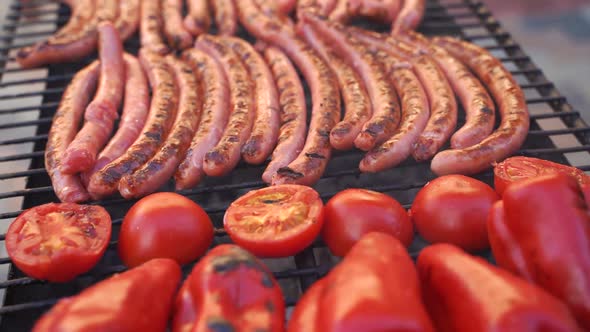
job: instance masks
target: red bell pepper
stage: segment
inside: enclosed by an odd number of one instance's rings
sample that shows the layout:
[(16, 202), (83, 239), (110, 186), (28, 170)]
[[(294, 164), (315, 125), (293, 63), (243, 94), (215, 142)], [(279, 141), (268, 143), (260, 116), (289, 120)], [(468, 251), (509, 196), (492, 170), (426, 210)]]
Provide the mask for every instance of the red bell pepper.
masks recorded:
[(106, 331), (131, 332), (135, 331), (154, 332), (165, 332), (171, 311), (175, 294), (181, 278), (181, 271), (179, 265), (172, 259), (153, 259), (135, 268), (113, 276), (90, 287), (73, 297), (60, 300), (57, 304), (36, 323), (33, 332), (101, 332)]
[(493, 252), (498, 264), (530, 281), (539, 285), (567, 304), (582, 327), (590, 331), (590, 212), (586, 204), (583, 192), (575, 178), (564, 174), (552, 174), (515, 183), (509, 186), (503, 194), (503, 202), (495, 206), (488, 221), (488, 229)]
[(481, 258), (469, 255), (457, 247), (449, 244), (436, 244), (425, 248), (418, 258), (417, 267), (423, 289), (424, 301), (439, 332), (505, 332), (526, 332), (541, 331), (564, 332), (580, 331), (575, 320), (564, 304), (542, 289), (506, 271), (490, 264)]
[(235, 245), (220, 245), (211, 250), (194, 268), (182, 287), (176, 299), (174, 312), (172, 332), (217, 332), (228, 331), (237, 332), (244, 331), (253, 332), (257, 331), (278, 332), (284, 332), (285, 308), (284, 301), (280, 287), (272, 274), (262, 262), (248, 252)]
[(382, 233), (369, 233), (361, 238), (351, 249), (342, 261), (325, 277), (313, 285), (303, 296), (295, 308), (287, 329), (290, 332), (325, 332), (336, 331), (340, 332), (355, 331), (369, 332), (374, 331), (435, 331), (421, 299), (419, 283), (415, 267), (403, 244), (392, 236)]

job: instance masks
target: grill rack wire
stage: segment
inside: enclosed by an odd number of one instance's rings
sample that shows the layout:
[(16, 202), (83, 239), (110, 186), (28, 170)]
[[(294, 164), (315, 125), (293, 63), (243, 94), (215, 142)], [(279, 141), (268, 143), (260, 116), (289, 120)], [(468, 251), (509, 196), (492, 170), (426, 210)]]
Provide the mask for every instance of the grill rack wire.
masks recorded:
[[(14, 55), (17, 49), (47, 37), (68, 21), (70, 12), (66, 6), (35, 0), (24, 6), (17, 0), (12, 0), (4, 24), (0, 29), (0, 180), (4, 183), (22, 181), (25, 189), (11, 190), (0, 189), (0, 246), (4, 247), (5, 229), (23, 209), (57, 200), (43, 165), (43, 153), (51, 120), (65, 87), (76, 72), (96, 58), (96, 53), (76, 64), (49, 65), (45, 75), (27, 75), (40, 69), (20, 69), (15, 62)], [(453, 35), (483, 46), (499, 58), (512, 73), (524, 89), (531, 115), (531, 130), (523, 148), (516, 154), (539, 157), (561, 163), (573, 165), (590, 172), (590, 128), (531, 59), (503, 28), (480, 0), (427, 0), (425, 20), (418, 30), (427, 35)], [(77, 294), (81, 290), (113, 274), (125, 270), (116, 253), (117, 235), (124, 214), (135, 201), (115, 197), (91, 203), (105, 206), (113, 218), (113, 236), (105, 256), (94, 269), (69, 283), (57, 284), (35, 280), (25, 276), (13, 266), (5, 251), (0, 251), (0, 267), (9, 272), (6, 276), (0, 276), (0, 290), (6, 293), (0, 312), (0, 331), (29, 331), (36, 319), (60, 298)], [(361, 187), (388, 193), (408, 209), (417, 191), (435, 176), (429, 169), (429, 164), (408, 160), (394, 169), (377, 174), (360, 174), (357, 165), (363, 155), (357, 151), (335, 153), (322, 180), (315, 186), (325, 201), (344, 188)], [(178, 192), (199, 203), (210, 214), (215, 226), (214, 245), (231, 242), (222, 227), (221, 220), (226, 207), (235, 199), (249, 190), (265, 186), (260, 179), (263, 167), (240, 164), (235, 171), (223, 178), (207, 179), (196, 188)], [(302, 292), (316, 280), (327, 273), (337, 260), (329, 255), (323, 243), (319, 239), (307, 250), (291, 258), (265, 260), (279, 281), (289, 306), (294, 305)], [(409, 251), (414, 259), (427, 243), (417, 236)], [(135, 36), (125, 44), (126, 50), (136, 54), (139, 39)], [(489, 170), (475, 177), (492, 185), (493, 173)], [(478, 253), (493, 262), (490, 251)], [(190, 273), (193, 263), (183, 267), (184, 274)], [(459, 126), (464, 123), (464, 116), (460, 109)], [(169, 185), (160, 190), (173, 191), (173, 186)]]

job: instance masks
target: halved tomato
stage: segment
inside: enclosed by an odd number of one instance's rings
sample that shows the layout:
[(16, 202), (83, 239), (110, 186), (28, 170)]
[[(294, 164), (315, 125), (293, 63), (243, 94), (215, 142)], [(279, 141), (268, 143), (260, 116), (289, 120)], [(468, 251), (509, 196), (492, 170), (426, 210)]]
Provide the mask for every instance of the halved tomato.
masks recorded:
[(260, 257), (283, 257), (293, 255), (301, 251), (311, 244), (319, 234), (323, 223), (323, 204), (317, 192), (310, 187), (298, 185), (284, 184), (251, 191), (233, 202), (226, 211), (224, 218), (224, 227), (233, 241), (242, 247)]
[(13, 262), (24, 273), (34, 278), (57, 282), (66, 282), (94, 267), (103, 255), (108, 245), (111, 233), (111, 219), (107, 211), (100, 206), (82, 205), (71, 203), (50, 203), (35, 207), (25, 211), (15, 219), (8, 229), (5, 240), (7, 251)]

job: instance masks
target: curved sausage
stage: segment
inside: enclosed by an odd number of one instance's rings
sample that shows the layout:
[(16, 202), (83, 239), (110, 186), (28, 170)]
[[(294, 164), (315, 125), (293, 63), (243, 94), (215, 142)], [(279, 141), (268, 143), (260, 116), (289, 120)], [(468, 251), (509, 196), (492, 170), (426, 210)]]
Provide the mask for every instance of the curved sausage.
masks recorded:
[(277, 143), (280, 122), (279, 115), (280, 111), (279, 109), (278, 92), (271, 72), (263, 57), (247, 42), (239, 38), (233, 37), (221, 37), (220, 40), (235, 51), (245, 65), (254, 84), (254, 106), (255, 118), (251, 133), (248, 139), (242, 148), (242, 157), (247, 163), (256, 165), (264, 162), (272, 152)]
[(392, 26), (392, 34), (401, 34), (407, 31), (416, 29), (422, 20), (424, 15), (425, 9), (425, 0), (404, 0), (402, 7), (398, 15)]
[(214, 148), (221, 138), (227, 123), (229, 112), (229, 90), (227, 78), (220, 63), (204, 52), (196, 48), (183, 52), (183, 58), (191, 64), (194, 69), (199, 80), (202, 93), (202, 116), (197, 130), (183, 160), (180, 164), (175, 175), (176, 189), (178, 190), (190, 188), (196, 186), (204, 176), (203, 161), (207, 152)]
[(395, 166), (402, 162), (411, 154), (413, 145), (418, 139), (420, 134), (425, 127), (429, 118), (429, 103), (425, 92), (420, 81), (411, 69), (411, 64), (383, 51), (376, 52), (378, 57), (383, 63), (390, 73), (392, 81), (396, 88), (401, 100), (402, 117), (399, 127), (393, 136), (382, 144), (368, 152), (360, 163), (359, 167), (362, 172), (378, 172)]
[(285, 167), (297, 157), (301, 151), (305, 142), (307, 125), (306, 124), (306, 102), (303, 88), (297, 72), (287, 56), (277, 48), (273, 47), (266, 47), (264, 54), (265, 58), (271, 69), (279, 92), (280, 112), (280, 129), (278, 143), (273, 153), (270, 161), (262, 176), (263, 181), (270, 184), (278, 169)]
[(124, 176), (119, 183), (119, 191), (124, 198), (141, 197), (154, 192), (171, 178), (189, 146), (197, 128), (201, 113), (201, 106), (199, 98), (197, 78), (189, 64), (170, 55), (166, 57), (169, 65), (173, 68), (175, 77), (179, 88), (179, 100), (177, 116), (170, 133), (165, 142), (151, 159), (133, 173)]
[(297, 0), (269, 0), (276, 2), (276, 6), (279, 13), (281, 13), (285, 15), (289, 15), (295, 8), (297, 3)]
[(141, 134), (138, 138), (129, 148), (124, 155), (109, 163), (102, 169), (91, 176), (88, 186), (88, 190), (92, 198), (96, 199), (110, 195), (116, 192), (121, 177), (134, 171), (147, 162), (157, 151), (167, 136), (176, 114), (178, 99), (178, 87), (172, 74), (172, 70), (163, 56), (146, 48), (139, 51), (139, 58), (144, 69), (147, 74), (149, 83), (153, 92), (149, 114)]
[(231, 48), (224, 45), (220, 39), (209, 35), (201, 35), (198, 39), (197, 46), (221, 63), (229, 82), (230, 113), (227, 125), (221, 138), (217, 145), (205, 155), (203, 169), (208, 176), (223, 176), (235, 168), (240, 160), (241, 150), (250, 135), (254, 120), (253, 93), (254, 87), (247, 70), (240, 58)]
[(503, 66), (501, 62), (487, 51), (478, 46), (452, 38), (434, 38), (433, 42), (442, 47), (469, 67), (487, 87), (498, 104), (501, 120), (499, 128), (479, 144), (463, 149), (448, 150), (438, 153), (432, 161), (431, 166), (432, 171), (439, 175), (455, 173), (462, 174), (473, 174), (491, 167), (493, 163), (498, 162), (509, 156), (521, 147), (525, 140), (528, 132), (530, 121), (524, 93), (509, 71)]
[(297, 1), (296, 8), (298, 17), (304, 13), (315, 15), (322, 17), (327, 17), (333, 10), (336, 5), (337, 0), (301, 0)]
[(337, 81), (332, 71), (313, 49), (308, 46), (304, 41), (296, 37), (294, 31), (263, 14), (255, 5), (252, 0), (242, 0), (236, 2), (241, 23), (251, 34), (262, 40), (280, 47), (291, 59), (301, 71), (311, 89), (312, 106), (310, 126), (305, 144), (302, 151), (296, 159), (287, 166), (279, 169), (273, 178), (272, 184), (293, 183), (310, 185), (318, 181), (324, 172), (332, 153), (329, 138), (329, 133), (340, 118), (340, 96)]
[(132, 54), (124, 54), (126, 79), (124, 84), (125, 88), (123, 108), (118, 130), (99, 155), (92, 170), (81, 175), (82, 181), (87, 186), (91, 176), (112, 161), (123, 155), (126, 151), (138, 137), (146, 121), (150, 103), (148, 83), (140, 63)]
[(140, 14), (140, 43), (142, 48), (146, 48), (162, 55), (169, 53), (170, 50), (164, 41), (162, 33), (163, 33), (163, 20), (161, 8), (161, 1), (156, 0), (154, 1), (141, 1)]
[(356, 71), (362, 79), (366, 88), (372, 104), (372, 117), (363, 126), (362, 130), (355, 140), (355, 147), (367, 151), (389, 139), (399, 123), (401, 113), (397, 95), (390, 81), (386, 76), (382, 65), (368, 49), (354, 37), (346, 33), (341, 26), (334, 23), (325, 22), (310, 16), (304, 16), (303, 23), (309, 24), (331, 44), (336, 52), (354, 67)]
[(373, 20), (386, 23), (390, 23), (395, 20), (400, 10), (401, 4), (401, 0), (362, 0), (358, 10), (359, 11), (358, 15), (370, 18)]
[(97, 10), (96, 16), (98, 23), (107, 21), (110, 22), (115, 22), (119, 16), (119, 0), (96, 0), (98, 5)]
[(118, 117), (118, 109), (121, 103), (123, 96), (125, 76), (125, 66), (123, 58), (123, 47), (117, 30), (111, 22), (107, 21), (99, 24), (99, 56), (101, 69), (98, 89), (93, 100), (86, 109), (84, 125), (65, 151), (61, 167), (61, 171), (68, 174), (72, 174), (89, 170), (94, 166), (97, 155), (106, 143), (110, 136), (114, 126), (114, 122)]
[(328, 19), (335, 22), (346, 23), (358, 12), (361, 2), (357, 0), (337, 0), (337, 1), (333, 9), (330, 13)]
[(124, 41), (131, 37), (137, 30), (139, 24), (140, 14), (140, 0), (121, 0), (119, 6), (119, 17), (115, 20), (115, 25), (120, 35), (122, 41)]
[(397, 36), (397, 38), (412, 44), (421, 49), (421, 51), (431, 54), (432, 58), (436, 61), (445, 73), (453, 89), (458, 96), (466, 113), (466, 124), (451, 136), (451, 146), (454, 150), (468, 147), (477, 144), (492, 133), (495, 122), (495, 106), (493, 100), (485, 88), (477, 78), (463, 63), (453, 56), (448, 53), (445, 49), (431, 43), (423, 36), (417, 33), (409, 31), (405, 34)]
[(45, 167), (50, 177), (56, 195), (63, 202), (82, 202), (89, 199), (89, 195), (82, 184), (78, 175), (74, 175), (64, 174), (60, 171), (63, 154), (67, 146), (73, 139), (77, 131), (80, 120), (92, 94), (95, 90), (99, 74), (99, 61), (95, 61), (77, 73), (69, 84), (64, 93), (59, 106), (54, 116), (48, 138), (45, 150)]
[(308, 25), (304, 25), (300, 27), (300, 31), (309, 44), (315, 49), (331, 68), (335, 74), (338, 80), (342, 97), (345, 107), (345, 114), (343, 119), (335, 125), (330, 134), (330, 141), (332, 146), (339, 150), (348, 150), (354, 148), (354, 141), (361, 131), (364, 124), (368, 121), (371, 116), (372, 109), (370, 100), (365, 88), (360, 78), (356, 73), (351, 66), (346, 63), (321, 41), (317, 33)]
[(233, 0), (212, 0), (211, 3), (217, 28), (217, 34), (222, 35), (234, 35), (236, 31), (237, 27), (237, 18), (236, 7)]
[(185, 29), (195, 36), (208, 32), (211, 24), (209, 5), (208, 0), (187, 0), (188, 12), (187, 16), (184, 19), (184, 25)]
[(162, 9), (164, 20), (163, 19), (164, 29), (164, 33), (168, 42), (168, 45), (177, 50), (182, 50), (191, 47), (193, 43), (193, 36), (185, 29), (181, 15), (182, 7), (182, 0), (163, 0), (162, 3), (163, 8)]

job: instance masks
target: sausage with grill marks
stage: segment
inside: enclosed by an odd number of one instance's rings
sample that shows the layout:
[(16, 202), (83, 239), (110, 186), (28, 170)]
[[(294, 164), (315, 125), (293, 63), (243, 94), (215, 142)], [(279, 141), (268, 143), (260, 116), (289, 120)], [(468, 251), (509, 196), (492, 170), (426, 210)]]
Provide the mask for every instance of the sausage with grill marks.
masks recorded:
[(185, 29), (181, 15), (182, 7), (182, 0), (162, 0), (162, 9), (164, 20), (163, 19), (164, 29), (164, 33), (168, 42), (168, 45), (177, 50), (182, 50), (191, 47), (193, 43), (193, 37), (191, 33)]
[(78, 175), (65, 174), (60, 171), (63, 154), (66, 148), (76, 135), (79, 123), (83, 116), (83, 113), (96, 86), (99, 74), (99, 62), (97, 60), (76, 74), (66, 89), (62, 97), (59, 107), (54, 115), (45, 150), (45, 167), (50, 177), (56, 195), (63, 202), (82, 202), (89, 199), (89, 195), (82, 184)]
[(185, 29), (195, 36), (208, 32), (211, 24), (210, 14), (210, 10), (208, 0), (187, 0), (188, 12), (187, 16), (184, 19), (184, 25)]
[(198, 78), (202, 99), (202, 113), (200, 123), (184, 158), (180, 164), (175, 175), (176, 189), (178, 190), (190, 188), (196, 186), (204, 176), (203, 161), (207, 152), (214, 148), (221, 138), (227, 123), (229, 110), (229, 90), (227, 78), (220, 63), (201, 50), (194, 48), (183, 52), (183, 58), (191, 64)]
[(240, 159), (241, 150), (250, 135), (254, 120), (253, 93), (254, 87), (247, 70), (240, 58), (231, 48), (227, 46), (219, 39), (210, 35), (201, 35), (198, 39), (197, 46), (221, 63), (229, 82), (230, 102), (230, 113), (227, 125), (221, 138), (217, 145), (205, 155), (203, 169), (208, 176), (221, 176), (227, 174), (236, 167)]
[(509, 156), (519, 149), (525, 141), (529, 128), (530, 122), (529, 115), (524, 93), (509, 71), (504, 67), (500, 61), (483, 48), (470, 43), (452, 38), (434, 38), (433, 42), (442, 47), (469, 67), (487, 87), (498, 104), (501, 120), (499, 128), (480, 143), (464, 149), (457, 149), (444, 151), (437, 154), (432, 161), (431, 166), (432, 171), (439, 175), (456, 173), (461, 174), (473, 174), (484, 170)]
[(401, 4), (401, 0), (364, 0), (360, 3), (358, 11), (358, 15), (369, 18), (373, 20), (382, 22), (389, 23), (393, 22), (396, 18), (400, 10)]
[(148, 77), (148, 80), (153, 92), (149, 114), (141, 134), (124, 155), (109, 163), (102, 169), (91, 176), (88, 186), (88, 190), (92, 198), (96, 199), (110, 195), (116, 192), (121, 178), (125, 175), (133, 172), (147, 162), (158, 150), (166, 138), (175, 119), (178, 102), (178, 88), (170, 67), (163, 56), (146, 48), (141, 48), (139, 54), (139, 59)]
[(272, 74), (262, 56), (247, 42), (241, 39), (234, 37), (222, 37), (221, 40), (238, 54), (247, 68), (254, 85), (254, 101), (255, 119), (250, 136), (242, 148), (242, 157), (248, 164), (261, 164), (266, 160), (273, 150), (277, 143), (280, 122), (279, 115), (279, 105), (277, 88), (274, 82)]
[(407, 31), (415, 30), (418, 26), (422, 20), (424, 15), (425, 9), (425, 0), (404, 0), (402, 7), (396, 19), (392, 25), (392, 34), (401, 34)]
[(304, 13), (326, 17), (333, 10), (336, 5), (337, 0), (301, 0), (297, 2), (296, 8), (298, 17)]
[(134, 34), (137, 30), (139, 24), (140, 14), (140, 0), (121, 0), (119, 6), (119, 15), (115, 22), (115, 26), (119, 32), (122, 41), (126, 40)]
[(279, 92), (280, 112), (280, 129), (278, 143), (274, 151), (270, 162), (264, 172), (262, 176), (263, 181), (270, 184), (278, 169), (285, 167), (295, 159), (301, 151), (305, 142), (306, 134), (306, 104), (304, 92), (299, 76), (289, 59), (280, 49), (271, 46), (265, 48), (264, 52), (265, 58), (271, 69)]
[(339, 150), (348, 150), (354, 147), (354, 141), (361, 131), (362, 127), (370, 119), (372, 110), (370, 100), (365, 88), (359, 77), (350, 65), (345, 62), (338, 56), (334, 52), (329, 46), (324, 44), (316, 32), (308, 25), (304, 25), (299, 28), (309, 44), (315, 49), (331, 68), (335, 74), (338, 80), (345, 108), (345, 114), (343, 120), (334, 126), (330, 134), (330, 141), (332, 146)]
[(169, 53), (170, 51), (163, 38), (163, 20), (161, 7), (162, 3), (160, 0), (155, 0), (151, 1), (141, 1), (140, 12), (140, 43), (142, 48), (146, 48), (162, 55)]
[(182, 60), (177, 59), (170, 54), (167, 59), (169, 65), (173, 70), (179, 89), (179, 100), (177, 116), (169, 135), (160, 149), (148, 162), (131, 174), (123, 177), (119, 184), (119, 191), (124, 198), (141, 197), (154, 192), (171, 178), (189, 146), (197, 128), (201, 113), (201, 107), (198, 90), (198, 82), (191, 66)]
[(217, 27), (217, 33), (220, 35), (228, 35), (230, 36), (235, 34), (237, 27), (237, 20), (236, 5), (234, 4), (234, 0), (212, 0), (211, 5), (213, 10), (215, 22)]

